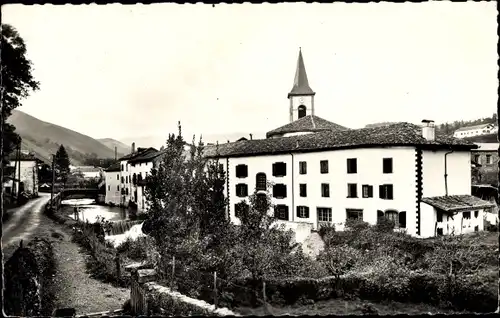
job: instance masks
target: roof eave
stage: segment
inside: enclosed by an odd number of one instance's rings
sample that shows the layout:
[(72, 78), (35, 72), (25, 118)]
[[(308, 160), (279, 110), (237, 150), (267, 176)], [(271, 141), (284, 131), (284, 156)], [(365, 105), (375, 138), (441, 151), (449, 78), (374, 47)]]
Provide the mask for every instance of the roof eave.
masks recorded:
[(291, 91), (293, 92), (288, 93), (288, 98), (292, 97), (293, 96), (315, 96), (316, 92), (313, 91), (309, 92), (295, 92)]

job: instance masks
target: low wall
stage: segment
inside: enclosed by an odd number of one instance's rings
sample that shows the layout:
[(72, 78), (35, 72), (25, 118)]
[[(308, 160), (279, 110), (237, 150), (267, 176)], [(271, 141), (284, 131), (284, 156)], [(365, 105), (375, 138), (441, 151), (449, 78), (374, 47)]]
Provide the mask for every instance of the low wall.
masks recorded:
[(17, 249), (9, 260), (5, 263), (4, 282), (5, 280), (4, 305), (4, 310), (7, 315), (24, 317), (35, 316), (50, 316), (53, 308), (53, 298), (51, 292), (51, 281), (54, 269), (53, 251), (50, 242), (44, 239), (35, 238), (24, 247), (22, 245)]
[(179, 316), (190, 316), (194, 315), (207, 316), (240, 316), (226, 308), (218, 308), (203, 301), (191, 298), (169, 289), (156, 283), (156, 272), (152, 269), (133, 269), (131, 275), (131, 291), (130, 302), (133, 315), (156, 315)]
[(313, 225), (312, 223), (300, 222), (293, 222), (277, 220), (276, 223), (275, 221), (276, 226), (284, 225), (285, 230), (289, 230), (291, 229), (295, 234), (295, 239), (297, 243), (303, 243), (306, 239), (311, 233), (313, 229)]

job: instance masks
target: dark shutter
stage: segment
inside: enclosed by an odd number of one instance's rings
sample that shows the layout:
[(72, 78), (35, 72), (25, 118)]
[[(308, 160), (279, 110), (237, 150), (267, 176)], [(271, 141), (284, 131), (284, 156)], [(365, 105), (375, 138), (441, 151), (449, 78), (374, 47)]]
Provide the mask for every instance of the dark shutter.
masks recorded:
[(379, 198), (383, 199), (384, 197), (384, 187), (383, 185), (379, 185)]
[(406, 228), (406, 212), (404, 211), (399, 213), (399, 227), (402, 228)]
[(275, 163), (273, 164), (272, 165), (272, 175), (275, 176), (276, 176), (276, 165), (278, 164)]
[(387, 199), (393, 199), (393, 186), (391, 185), (387, 185)]

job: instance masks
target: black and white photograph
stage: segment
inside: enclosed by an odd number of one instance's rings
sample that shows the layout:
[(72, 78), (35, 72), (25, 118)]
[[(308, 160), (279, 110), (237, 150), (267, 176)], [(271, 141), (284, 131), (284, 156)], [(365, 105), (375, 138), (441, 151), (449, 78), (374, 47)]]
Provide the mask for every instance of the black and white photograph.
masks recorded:
[(60, 5), (2, 4), (0, 159), (2, 226), (2, 315), (23, 317), (186, 316), (418, 315), (498, 313), (500, 309), (499, 248), (499, 134), (498, 106), (499, 72), (497, 5), (496, 1), (458, 2), (430, 1), (426, 2), (314, 3), (179, 4), (175, 3)]

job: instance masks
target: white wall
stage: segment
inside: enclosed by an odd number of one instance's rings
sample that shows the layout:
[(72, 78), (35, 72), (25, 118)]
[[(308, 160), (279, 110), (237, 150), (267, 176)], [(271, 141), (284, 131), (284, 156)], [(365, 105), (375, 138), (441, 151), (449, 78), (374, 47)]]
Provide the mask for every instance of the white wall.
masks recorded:
[[(268, 180), (277, 183), (283, 183), (287, 185), (287, 198), (281, 199), (272, 198), (273, 204), (286, 204), (289, 208), (289, 221), (311, 223), (316, 229), (317, 225), (317, 207), (331, 207), (333, 221), (341, 228), (346, 219), (346, 209), (363, 209), (364, 221), (375, 224), (377, 220), (377, 210), (393, 209), (407, 212), (407, 228), (410, 233), (414, 233), (416, 229), (416, 186), (415, 149), (411, 147), (404, 147), (398, 148), (392, 147), (327, 151), (323, 152), (299, 153), (293, 155), (293, 201), (292, 197), (292, 158), (291, 154), (283, 155), (247, 157), (237, 158), (229, 158), (229, 180), (230, 216), (234, 223), (239, 224), (239, 220), (234, 217), (234, 205), (242, 200), (235, 193), (237, 183), (247, 183), (251, 195), (255, 187), (255, 177), (257, 173), (262, 172), (266, 173)], [(388, 183), (394, 185), (394, 200), (379, 199), (379, 185)], [(285, 162), (287, 166), (287, 175), (283, 177), (272, 177), (272, 166), (273, 162)], [(382, 158), (393, 157), (393, 174), (384, 174), (382, 168)], [(239, 164), (246, 164), (248, 168), (248, 177), (243, 179), (237, 178), (235, 167)], [(357, 174), (347, 174), (347, 158), (357, 158)], [(296, 217), (296, 206), (309, 206), (309, 218), (305, 219)], [(357, 183), (358, 198), (347, 198), (347, 183)], [(373, 198), (362, 198), (362, 184), (373, 185)], [(330, 198), (321, 197), (321, 183), (330, 183)], [(329, 160), (329, 174), (320, 174), (320, 160)], [(299, 197), (299, 183), (307, 183), (307, 197)], [(299, 175), (299, 161), (307, 161), (307, 174)]]
[[(141, 212), (145, 211), (147, 207), (147, 202), (144, 193), (144, 186), (134, 186), (132, 183), (131, 192), (131, 197), (132, 201), (136, 202), (137, 204), (138, 211)], [(134, 167), (131, 165), (129, 169), (131, 178), (133, 179), (133, 174), (135, 173), (137, 179), (140, 174), (143, 180), (150, 174), (153, 166), (153, 161), (148, 162), (136, 163)], [(137, 191), (137, 198), (134, 197), (134, 192)]]
[(115, 205), (119, 205), (121, 196), (120, 191), (120, 171), (113, 171), (111, 172), (105, 172), (105, 182), (106, 190), (105, 203), (112, 203)]
[(88, 179), (95, 178), (99, 178), (100, 176), (100, 172), (98, 171), (93, 171), (89, 172), (80, 172), (83, 174), (84, 178)]
[[(478, 231), (484, 231), (484, 210), (481, 209), (470, 211), (470, 219), (463, 219), (464, 212), (460, 212), (451, 214), (442, 213), (442, 222), (437, 222), (437, 210), (433, 207), (425, 203), (421, 203), (421, 208), (423, 219), (426, 226), (422, 228), (421, 237), (425, 238), (435, 236), (435, 229), (442, 229), (443, 231), (443, 235), (448, 235), (452, 234), (457, 235), (474, 232), (477, 225), (478, 227)], [(478, 217), (475, 216), (475, 211), (477, 211)]]
[[(23, 161), (18, 161), (17, 166), (15, 173), (16, 180), (20, 173), (20, 179), (24, 184), (24, 191), (31, 194), (38, 195), (38, 169), (36, 161), (22, 160)], [(14, 185), (15, 190), (14, 190), (17, 194), (19, 189), (19, 184), (17, 181)], [(15, 166), (15, 161), (11, 161), (9, 166)], [(12, 187), (12, 182), (10, 182), (8, 186)]]
[(459, 138), (461, 138), (475, 136), (481, 135), (495, 133), (498, 129), (499, 128), (492, 125), (489, 126), (479, 129), (468, 130), (462, 131), (458, 131), (454, 132), (454, 137)]
[[(446, 195), (444, 173), (445, 175), (445, 154), (450, 151), (443, 150), (435, 151), (425, 150), (422, 154), (422, 163), (423, 197), (441, 196)], [(470, 151), (455, 151), (447, 156), (447, 177), (448, 195), (462, 195), (471, 193), (471, 156)]]

